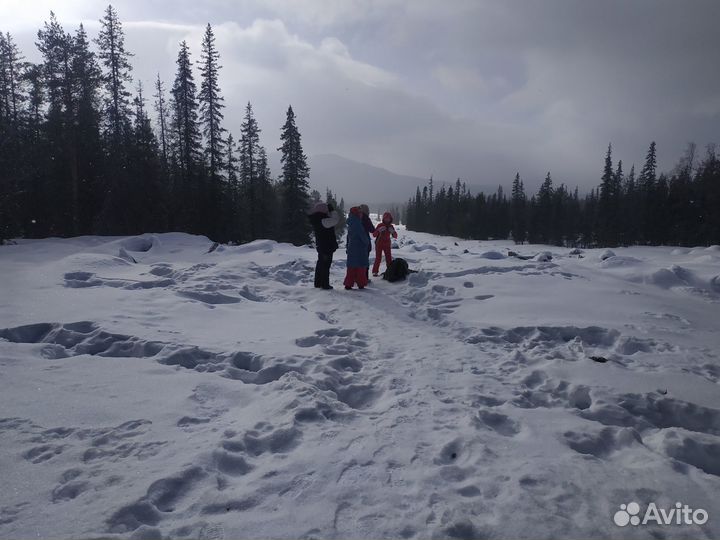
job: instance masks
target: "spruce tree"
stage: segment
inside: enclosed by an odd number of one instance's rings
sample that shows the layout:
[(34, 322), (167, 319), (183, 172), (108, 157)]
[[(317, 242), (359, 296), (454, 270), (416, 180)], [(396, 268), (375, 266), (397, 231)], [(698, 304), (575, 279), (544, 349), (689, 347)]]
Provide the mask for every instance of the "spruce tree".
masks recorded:
[(130, 93), (126, 86), (132, 81), (130, 58), (132, 54), (125, 50), (125, 38), (123, 29), (117, 13), (111, 4), (107, 6), (104, 16), (100, 21), (101, 28), (96, 41), (99, 51), (98, 55), (105, 69), (104, 80), (106, 91), (106, 125), (111, 144), (116, 145), (120, 143), (124, 130), (129, 128)]
[(74, 195), (77, 199), (74, 205), (76, 212), (73, 217), (77, 234), (90, 234), (95, 232), (95, 217), (103, 202), (105, 185), (102, 168), (104, 156), (100, 135), (100, 127), (101, 117), (99, 107), (99, 95), (102, 78), (102, 74), (95, 55), (91, 50), (87, 34), (81, 23), (73, 38), (72, 65), (73, 91), (75, 107), (73, 153), (72, 157), (77, 178), (76, 187), (77, 191)]
[(602, 176), (600, 188), (599, 210), (599, 225), (598, 236), (601, 242), (605, 245), (616, 245), (617, 240), (614, 233), (617, 209), (617, 198), (615, 176), (613, 172), (612, 155), (612, 145), (609, 144), (605, 159), (604, 171)]
[(193, 75), (189, 48), (185, 40), (180, 45), (177, 60), (177, 70), (172, 89), (172, 140), (175, 169), (173, 173), (173, 199), (170, 211), (171, 227), (193, 232), (201, 232), (202, 218), (197, 202), (200, 197), (200, 133), (198, 123), (198, 112), (197, 91)]
[(638, 209), (640, 229), (639, 234), (641, 243), (647, 243), (653, 235), (652, 226), (652, 218), (657, 180), (656, 175), (657, 162), (656, 153), (656, 144), (654, 140), (650, 145), (646, 157), (645, 163), (638, 179), (638, 183), (639, 209)]
[(223, 98), (220, 91), (218, 78), (220, 69), (219, 60), (219, 54), (215, 46), (215, 38), (210, 24), (208, 24), (203, 38), (200, 66), (201, 80), (200, 91), (198, 95), (200, 118), (206, 140), (206, 159), (209, 166), (209, 175), (213, 183), (219, 184), (219, 178), (222, 168), (224, 149), (224, 142), (223, 135), (226, 130), (222, 127), (221, 123), (224, 117), (222, 110), (225, 106)]
[(10, 33), (4, 34), (0, 33), (0, 241), (22, 233), (21, 225), (23, 207), (20, 195), (22, 191), (22, 177), (25, 173), (22, 153), (26, 150), (22, 144), (21, 139), (24, 129), (22, 118), (23, 106), (26, 98), (23, 91), (26, 81), (24, 77), (25, 67), (22, 57)]
[(527, 202), (523, 184), (519, 174), (517, 172), (512, 185), (511, 202), (512, 227), (511, 230), (512, 236), (515, 243), (522, 244), (527, 240), (527, 233), (525, 224), (526, 212), (526, 206)]
[(215, 46), (215, 39), (211, 26), (207, 24), (202, 43), (200, 66), (201, 79), (200, 90), (198, 95), (200, 118), (206, 143), (205, 148), (205, 161), (208, 167), (208, 183), (204, 188), (204, 192), (202, 198), (205, 202), (203, 210), (205, 218), (205, 230), (214, 236), (220, 235), (221, 220), (216, 218), (221, 212), (223, 184), (222, 177), (225, 141), (223, 137), (226, 130), (222, 127), (224, 100), (221, 94), (219, 84), (219, 54)]
[(246, 240), (254, 240), (259, 238), (259, 231), (262, 226), (262, 196), (259, 178), (259, 168), (258, 164), (260, 147), (259, 137), (260, 129), (254, 115), (251, 104), (247, 103), (244, 119), (241, 125), (241, 133), (239, 147), (239, 167), (242, 196), (245, 207), (242, 212), (244, 219), (243, 228), (248, 235)]
[(157, 116), (158, 129), (159, 133), (159, 141), (162, 161), (161, 162), (165, 169), (168, 165), (168, 145), (169, 134), (168, 121), (168, 107), (165, 95), (165, 87), (158, 72), (155, 84), (154, 106)]
[(303, 245), (308, 243), (310, 239), (310, 228), (306, 213), (308, 204), (309, 176), (309, 169), (307, 163), (307, 158), (302, 148), (301, 135), (296, 125), (295, 114), (291, 106), (289, 106), (286, 115), (286, 121), (282, 128), (281, 135), (282, 146), (278, 149), (281, 153), (282, 172), (281, 176), (282, 196), (282, 214), (280, 238), (295, 245)]
[(42, 56), (42, 73), (47, 95), (46, 121), (43, 126), (44, 135), (46, 139), (45, 158), (47, 160), (46, 177), (40, 180), (38, 191), (43, 197), (36, 203), (38, 207), (34, 232), (41, 236), (55, 235), (64, 236), (73, 233), (77, 225), (77, 200), (74, 196), (77, 189), (77, 180), (72, 143), (75, 139), (74, 127), (73, 80), (72, 67), (73, 39), (62, 27), (51, 11), (50, 19), (38, 33), (38, 40), (36, 44)]

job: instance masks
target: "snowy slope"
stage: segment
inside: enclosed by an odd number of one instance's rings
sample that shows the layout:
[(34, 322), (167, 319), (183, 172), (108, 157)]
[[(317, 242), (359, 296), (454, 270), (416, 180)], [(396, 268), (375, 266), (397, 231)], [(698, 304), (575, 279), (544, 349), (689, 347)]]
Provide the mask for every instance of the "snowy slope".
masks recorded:
[[(375, 279), (366, 291), (342, 291), (343, 253), (338, 251), (332, 274), (334, 292), (312, 289), (313, 250), (263, 241), (208, 252), (212, 243), (202, 237), (179, 234), (37, 240), (0, 248), (0, 466), (0, 538), (299, 538), (720, 538), (720, 276), (720, 249), (628, 248), (602, 260), (603, 250), (587, 250), (581, 258), (559, 248), (457, 240), (401, 231), (398, 253), (420, 272), (395, 285)], [(616, 527), (611, 516), (629, 501), (671, 507), (677, 501), (709, 512), (705, 525)], [(508, 248), (530, 258), (507, 257)]]

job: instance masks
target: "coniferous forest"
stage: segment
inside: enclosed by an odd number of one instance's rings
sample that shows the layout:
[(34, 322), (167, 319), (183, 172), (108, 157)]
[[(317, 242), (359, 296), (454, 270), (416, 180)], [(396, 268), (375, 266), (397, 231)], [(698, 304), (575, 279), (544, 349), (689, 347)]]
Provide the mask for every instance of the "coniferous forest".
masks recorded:
[[(124, 235), (148, 232), (181, 231), (206, 235), (215, 241), (241, 243), (264, 237), (301, 245), (311, 240), (305, 209), (321, 195), (309, 192), (309, 170), (293, 108), (288, 107), (285, 125), (281, 126), (281, 174), (273, 179), (268, 166), (268, 155), (260, 140), (261, 130), (249, 102), (235, 138), (224, 121), (225, 102), (219, 85), (220, 59), (211, 25), (207, 25), (197, 60), (185, 41), (179, 44), (174, 81), (155, 80), (152, 89), (132, 80), (131, 52), (125, 48), (123, 28), (115, 8), (107, 6), (97, 37), (90, 38), (81, 25), (71, 33), (65, 30), (52, 13), (38, 33), (36, 44), (42, 59), (38, 64), (27, 62), (9, 33), (0, 34), (0, 239), (97, 234)], [(658, 174), (655, 142), (651, 143), (642, 170), (624, 171), (622, 160), (614, 164), (609, 146), (599, 187), (582, 197), (562, 184), (555, 185), (549, 172), (538, 192), (529, 198), (518, 173), (508, 196), (501, 187), (493, 194), (471, 194), (460, 181), (436, 190), (432, 178), (408, 203), (403, 216), (410, 229), (476, 239), (511, 238), (518, 243), (530, 242), (572, 246), (610, 246), (640, 244), (720, 244), (720, 162), (712, 144), (701, 157), (693, 143), (672, 172)], [(342, 209), (345, 203), (328, 190), (325, 199)]]
[(691, 143), (671, 174), (657, 173), (656, 143), (651, 142), (643, 167), (638, 175), (633, 165), (626, 174), (621, 160), (614, 166), (612, 158), (612, 145), (608, 146), (600, 186), (581, 198), (576, 187), (572, 192), (563, 184), (555, 185), (549, 172), (536, 194), (528, 198), (520, 175), (516, 174), (509, 197), (500, 186), (497, 193), (472, 195), (458, 179), (455, 185), (435, 190), (432, 178), (407, 204), (405, 218), (408, 228), (419, 231), (483, 240), (512, 238), (518, 245), (526, 242), (568, 246), (591, 247), (640, 245), (677, 245), (686, 246), (720, 244), (720, 161), (714, 145), (709, 145), (704, 156), (698, 158), (696, 145)]
[(152, 89), (133, 82), (130, 50), (126, 49), (122, 24), (115, 9), (109, 5), (101, 20), (100, 33), (92, 40), (81, 25), (71, 33), (62, 27), (53, 13), (37, 34), (36, 44), (43, 60), (37, 65), (26, 61), (9, 33), (0, 34), (0, 240), (16, 237), (74, 236), (91, 234), (126, 235), (147, 232), (182, 231), (205, 235), (219, 242), (246, 242), (262, 237), (303, 245), (310, 240), (306, 212), (310, 196), (308, 184), (309, 170), (294, 112), (290, 106), (281, 130), (281, 174), (277, 180), (271, 177), (259, 126), (249, 102), (235, 138), (223, 121), (225, 104), (219, 84), (220, 59), (211, 25), (206, 26), (199, 58), (195, 59), (186, 41), (179, 44), (175, 78), (170, 83), (157, 77)]

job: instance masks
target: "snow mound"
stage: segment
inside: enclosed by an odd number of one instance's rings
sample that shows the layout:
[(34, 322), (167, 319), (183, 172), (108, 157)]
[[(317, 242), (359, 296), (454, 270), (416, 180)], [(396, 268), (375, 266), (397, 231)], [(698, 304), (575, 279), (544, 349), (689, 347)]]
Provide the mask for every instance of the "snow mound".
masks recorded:
[(569, 255), (579, 255), (584, 253), (583, 249), (575, 248), (569, 252)]
[(274, 241), (270, 240), (257, 240), (238, 246), (232, 246), (225, 248), (223, 246), (219, 246), (214, 252), (228, 252), (234, 254), (245, 254), (255, 252), (271, 253), (278, 244)]
[(720, 275), (715, 275), (710, 281), (710, 288), (715, 292), (720, 293)]
[(127, 267), (133, 265), (130, 260), (120, 256), (106, 255), (94, 253), (83, 253), (72, 254), (61, 261), (71, 267), (86, 269), (107, 269), (121, 267)]
[(483, 258), (492, 260), (496, 260), (505, 259), (506, 255), (503, 254), (498, 251), (486, 251), (480, 255), (480, 258)]
[(121, 250), (123, 249), (128, 251), (139, 252), (147, 252), (160, 245), (160, 239), (155, 235), (143, 235), (125, 239), (121, 243)]
[(548, 262), (552, 260), (553, 258), (552, 253), (548, 251), (538, 253), (533, 259), (534, 261), (541, 262)]
[(626, 256), (614, 256), (603, 260), (600, 266), (603, 268), (615, 268), (622, 267), (635, 266), (642, 263), (641, 260), (634, 257)]
[(677, 265), (673, 265), (669, 268), (662, 268), (655, 271), (648, 275), (645, 280), (648, 283), (667, 289), (674, 287), (692, 285), (698, 281), (694, 274), (689, 270), (683, 267)]
[(609, 250), (606, 250), (599, 256), (600, 260), (604, 261), (605, 260), (612, 257), (615, 257), (616, 255), (613, 251), (608, 249)]
[(690, 249), (686, 248), (677, 248), (672, 250), (670, 254), (674, 256), (685, 255), (687, 255), (690, 251)]
[(430, 244), (422, 244), (420, 245), (414, 245), (412, 246), (415, 251), (432, 251), (437, 253), (439, 249), (435, 246)]
[(137, 263), (136, 259), (131, 255), (129, 254), (125, 248), (121, 247), (119, 251), (118, 257), (123, 260), (129, 263)]

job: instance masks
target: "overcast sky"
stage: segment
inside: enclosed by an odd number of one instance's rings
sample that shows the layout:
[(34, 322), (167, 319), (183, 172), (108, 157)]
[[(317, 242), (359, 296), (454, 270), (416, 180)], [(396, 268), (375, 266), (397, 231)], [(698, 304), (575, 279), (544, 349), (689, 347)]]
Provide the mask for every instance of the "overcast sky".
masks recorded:
[[(188, 39), (195, 60), (199, 59), (202, 32), (208, 21), (214, 28), (223, 67), (220, 78), (227, 105), (225, 127), (237, 135), (246, 102), (251, 101), (262, 131), (262, 143), (275, 150), (288, 104), (293, 104), (307, 154), (333, 153), (405, 174), (451, 182), (459, 176), (470, 184), (509, 184), (517, 170), (531, 187), (550, 170), (555, 181), (586, 189), (598, 183), (608, 142), (613, 142), (614, 158), (641, 167), (649, 142), (657, 140), (660, 169), (670, 169), (691, 140), (702, 148), (709, 142), (720, 142), (720, 0), (322, 0), (310, 1), (288, 0), (118, 0), (113, 3), (127, 32), (126, 46), (133, 53), (134, 77), (149, 87), (157, 72), (171, 85), (179, 41)], [(0, 0), (0, 30), (11, 32), (29, 60), (38, 60), (34, 37), (52, 9), (69, 32), (82, 21), (93, 38), (107, 2), (68, 0)]]

